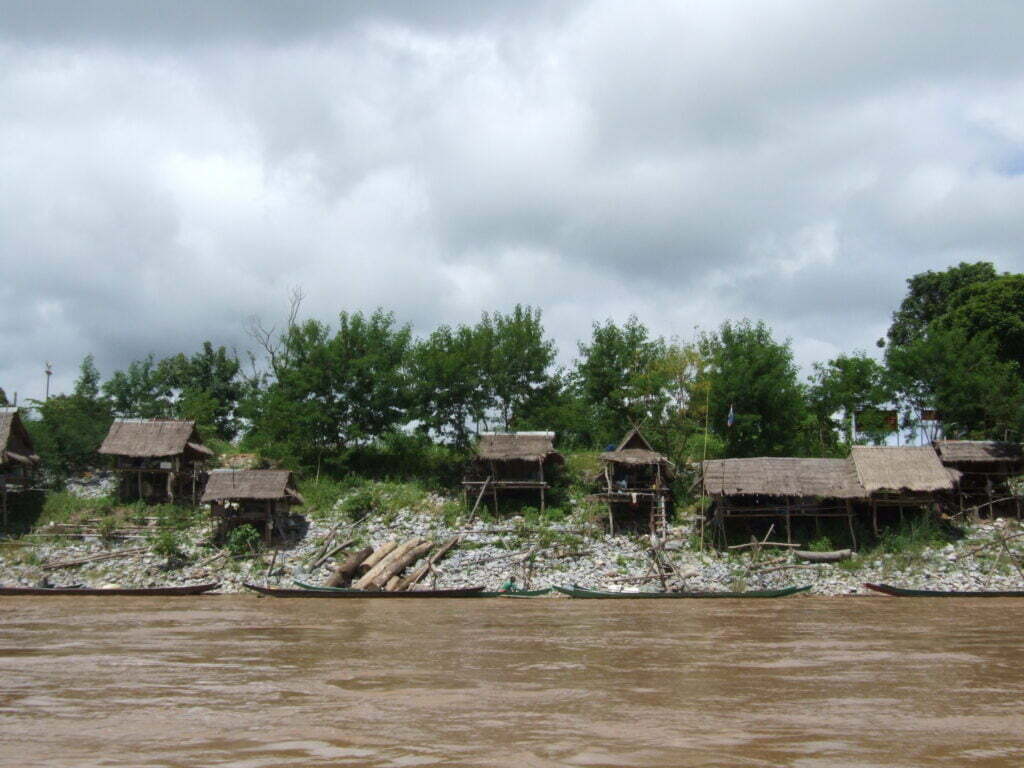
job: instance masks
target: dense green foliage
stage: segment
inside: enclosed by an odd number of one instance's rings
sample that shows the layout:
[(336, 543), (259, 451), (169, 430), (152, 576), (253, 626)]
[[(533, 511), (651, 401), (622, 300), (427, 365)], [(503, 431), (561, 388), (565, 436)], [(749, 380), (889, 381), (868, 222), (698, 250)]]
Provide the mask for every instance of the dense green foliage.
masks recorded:
[(808, 381), (801, 383), (789, 342), (776, 339), (765, 323), (749, 320), (728, 322), (688, 343), (656, 335), (637, 318), (596, 323), (570, 366), (555, 367), (556, 351), (537, 308), (516, 306), (508, 313), (484, 313), (477, 323), (438, 327), (418, 339), (388, 311), (340, 313), (336, 325), (297, 318), (299, 294), (286, 324), (276, 333), (255, 325), (262, 358), (250, 353), (252, 372), (243, 376), (237, 356), (206, 341), (196, 353), (138, 360), (103, 381), (90, 356), (85, 359), (73, 391), (36, 404), (28, 424), (47, 469), (58, 474), (74, 473), (97, 463), (96, 450), (114, 416), (191, 418), (210, 444), (258, 452), (312, 478), (366, 477), (420, 481), (430, 487), (453, 485), (478, 432), (496, 429), (543, 429), (556, 431), (562, 449), (597, 452), (616, 442), (635, 424), (682, 469), (706, 457), (770, 455), (844, 456), (856, 423), (855, 441), (883, 442), (891, 437), (885, 414), (899, 408), (902, 428), (917, 428), (937, 409), (945, 436), (1021, 438), (1024, 425), (1024, 275), (999, 274), (990, 263), (977, 263), (914, 275), (889, 329), (882, 362), (858, 350), (815, 365)]

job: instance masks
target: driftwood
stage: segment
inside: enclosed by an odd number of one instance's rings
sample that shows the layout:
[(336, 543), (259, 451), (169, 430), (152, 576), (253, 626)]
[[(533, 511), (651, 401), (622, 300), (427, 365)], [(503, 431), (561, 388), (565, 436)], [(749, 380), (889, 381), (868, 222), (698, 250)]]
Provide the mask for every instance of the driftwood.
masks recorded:
[(362, 573), (367, 573), (398, 546), (398, 540), (390, 540), (376, 549), (374, 552), (359, 565), (357, 572)]
[(796, 543), (757, 541), (752, 541), (742, 544), (729, 546), (727, 550), (740, 550), (750, 548), (758, 549), (767, 547), (790, 548), (798, 548), (803, 545)]
[(69, 561), (52, 562), (42, 566), (42, 570), (54, 570), (82, 565), (87, 563), (120, 558), (142, 553), (146, 551), (147, 547), (140, 547), (112, 553), (104, 553)]
[(325, 585), (331, 587), (348, 586), (351, 582), (360, 564), (373, 553), (373, 547), (365, 547), (349, 556), (341, 565), (335, 568), (330, 577), (326, 580)]
[(461, 536), (453, 536), (442, 544), (440, 548), (429, 558), (425, 564), (416, 569), (413, 574), (403, 580), (393, 591), (404, 591), (409, 589), (423, 579), (433, 568), (436, 563), (447, 554), (450, 550), (461, 542)]
[(326, 561), (342, 550), (347, 548), (357, 541), (354, 539), (349, 539), (328, 550), (311, 565), (311, 570), (315, 570), (322, 566)]
[(332, 541), (341, 523), (339, 522), (333, 526), (323, 539), (321, 545), (317, 548), (315, 552), (306, 562), (308, 564), (319, 561), (330, 547)]
[[(377, 580), (388, 568), (391, 563), (401, 558), (412, 549), (426, 541), (420, 537), (414, 537), (395, 547), (391, 548), (385, 556), (379, 559), (377, 563), (360, 577), (353, 585), (356, 589), (374, 588), (370, 585), (379, 587)], [(359, 568), (365, 567), (367, 561)]]
[(409, 565), (415, 562), (428, 553), (433, 546), (433, 541), (427, 541), (408, 549), (390, 561), (373, 580), (373, 584), (385, 590), (391, 580), (398, 577)]
[(833, 551), (821, 552), (794, 550), (795, 557), (808, 562), (817, 563), (832, 563), (850, 559), (853, 555), (852, 550), (846, 549)]
[(749, 573), (759, 575), (778, 571), (789, 570), (816, 569), (817, 564), (807, 563), (809, 564), (796, 564), (782, 565), (754, 570)]

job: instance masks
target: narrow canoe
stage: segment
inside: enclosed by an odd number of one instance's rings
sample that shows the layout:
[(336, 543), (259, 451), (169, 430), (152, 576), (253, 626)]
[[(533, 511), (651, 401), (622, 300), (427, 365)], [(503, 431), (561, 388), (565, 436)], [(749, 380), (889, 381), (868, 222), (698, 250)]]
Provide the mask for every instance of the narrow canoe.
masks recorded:
[(35, 596), (48, 595), (81, 596), (179, 596), (196, 595), (208, 592), (217, 588), (220, 583), (208, 583), (196, 585), (171, 587), (132, 588), (111, 588), (107, 589), (78, 587), (56, 587), (52, 588), (38, 587), (0, 587), (0, 596), (31, 595)]
[(863, 587), (889, 596), (902, 597), (991, 597), (995, 598), (1012, 597), (1024, 597), (1024, 591), (950, 591), (901, 588), (885, 584), (864, 583)]
[(592, 590), (573, 585), (573, 587), (554, 587), (557, 591), (574, 598), (593, 599), (682, 599), (695, 598), (699, 599), (714, 598), (774, 598), (787, 596), (810, 590), (811, 586), (793, 587), (774, 590), (756, 590), (740, 592), (611, 592)]
[[(533, 590), (495, 591), (481, 591), (473, 594), (477, 597), (533, 597), (547, 594), (553, 590), (550, 588)], [(337, 592), (355, 592), (359, 594), (365, 594), (364, 590), (356, 590), (351, 588), (319, 586), (306, 583), (295, 579), (294, 582), (300, 588), (314, 591)]]
[(356, 590), (339, 588), (318, 588), (314, 589), (304, 588), (296, 589), (263, 587), (245, 582), (245, 587), (263, 595), (288, 598), (296, 597), (301, 598), (450, 598), (479, 597), (484, 590), (483, 586), (453, 589), (408, 591), (398, 592)]

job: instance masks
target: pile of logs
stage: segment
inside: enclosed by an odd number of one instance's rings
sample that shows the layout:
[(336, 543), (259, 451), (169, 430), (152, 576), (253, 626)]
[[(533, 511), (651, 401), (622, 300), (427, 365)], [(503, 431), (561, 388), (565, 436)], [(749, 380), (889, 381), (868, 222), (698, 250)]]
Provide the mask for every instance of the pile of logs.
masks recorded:
[[(431, 571), (436, 571), (435, 564), (459, 541), (459, 537), (453, 537), (445, 542), (431, 555), (435, 543), (419, 536), (400, 543), (394, 539), (376, 548), (366, 547), (352, 554), (336, 568), (326, 582), (324, 586), (347, 587), (371, 591), (403, 591), (413, 588)], [(410, 572), (405, 572), (416, 564)]]

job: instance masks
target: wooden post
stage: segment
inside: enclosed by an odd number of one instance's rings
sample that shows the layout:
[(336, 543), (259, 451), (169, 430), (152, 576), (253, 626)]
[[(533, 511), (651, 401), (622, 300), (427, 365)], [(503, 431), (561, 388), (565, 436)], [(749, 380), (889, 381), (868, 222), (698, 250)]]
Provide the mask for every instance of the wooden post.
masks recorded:
[(268, 500), (266, 504), (265, 535), (265, 541), (268, 545), (272, 540), (273, 522), (272, 501)]
[(854, 518), (854, 514), (851, 501), (848, 498), (845, 503), (847, 511), (847, 517), (852, 543), (852, 547), (855, 551), (858, 548), (854, 526), (853, 522)]
[(873, 527), (874, 533), (877, 538), (879, 535), (879, 531), (877, 509), (877, 501), (872, 500), (871, 504), (872, 512)]
[(539, 469), (539, 475), (541, 483), (540, 494), (540, 511), (543, 516), (545, 510), (545, 495), (544, 478), (543, 459), (538, 461)]
[(787, 543), (792, 543), (791, 522), (791, 517), (790, 502), (787, 496), (786, 507), (786, 523)]

